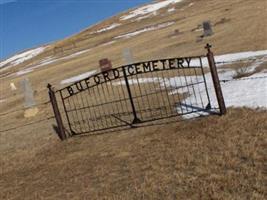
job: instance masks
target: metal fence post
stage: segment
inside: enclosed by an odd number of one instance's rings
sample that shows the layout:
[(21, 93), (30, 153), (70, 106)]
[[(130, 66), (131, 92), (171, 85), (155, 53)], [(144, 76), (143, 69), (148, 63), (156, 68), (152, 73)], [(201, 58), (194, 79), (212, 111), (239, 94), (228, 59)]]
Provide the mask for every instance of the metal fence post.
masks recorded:
[(48, 91), (51, 103), (53, 109), (57, 124), (58, 128), (58, 134), (61, 140), (65, 140), (67, 138), (65, 132), (65, 131), (62, 120), (60, 112), (58, 106), (55, 93), (54, 89), (53, 89), (51, 84), (48, 84), (47, 87), (49, 91)]
[(128, 93), (132, 109), (132, 110), (134, 117), (132, 124), (139, 123), (142, 121), (137, 117), (137, 115), (135, 107), (132, 96), (128, 80), (126, 72), (124, 66), (123, 68), (123, 73), (126, 85), (126, 86)]
[(215, 63), (213, 51), (212, 53), (211, 48), (212, 46), (209, 44), (207, 44), (205, 48), (207, 49), (208, 53), (207, 52), (207, 57), (211, 73), (215, 90), (217, 99), (219, 105), (220, 113), (221, 115), (225, 115), (227, 111), (226, 108), (224, 99), (223, 94), (221, 88), (220, 82), (217, 70)]

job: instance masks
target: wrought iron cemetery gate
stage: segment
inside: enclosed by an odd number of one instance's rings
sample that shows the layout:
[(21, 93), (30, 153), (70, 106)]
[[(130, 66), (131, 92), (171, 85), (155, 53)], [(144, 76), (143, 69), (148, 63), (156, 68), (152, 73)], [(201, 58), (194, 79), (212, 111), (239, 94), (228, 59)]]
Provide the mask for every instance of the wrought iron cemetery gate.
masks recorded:
[(131, 127), (135, 125), (156, 120), (208, 110), (211, 108), (211, 104), (204, 72), (203, 63), (203, 59), (207, 58), (212, 76), (218, 103), (220, 110), (220, 114), (225, 114), (226, 111), (216, 68), (213, 55), (210, 49), (211, 46), (207, 45), (208, 52), (206, 56), (187, 57), (156, 60), (131, 64), (126, 66), (115, 68), (109, 71), (96, 74), (92, 76), (76, 82), (66, 87), (56, 91), (48, 84), (50, 98), (57, 122), (59, 135), (62, 140), (67, 138), (66, 132), (71, 133), (67, 135), (97, 132), (126, 126)]

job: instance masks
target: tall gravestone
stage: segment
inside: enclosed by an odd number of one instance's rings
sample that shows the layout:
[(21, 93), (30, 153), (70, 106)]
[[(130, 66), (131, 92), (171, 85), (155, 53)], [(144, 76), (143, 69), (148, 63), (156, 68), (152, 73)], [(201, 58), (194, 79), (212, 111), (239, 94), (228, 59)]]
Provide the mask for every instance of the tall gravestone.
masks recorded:
[(31, 108), (35, 106), (36, 104), (34, 98), (34, 96), (32, 88), (30, 82), (28, 78), (26, 78), (22, 80), (21, 83), (22, 88), (24, 96), (24, 107), (27, 108)]
[(126, 65), (128, 65), (134, 63), (134, 61), (131, 50), (130, 48), (127, 48), (123, 50), (123, 58)]
[(203, 23), (204, 37), (210, 36), (213, 35), (212, 26), (210, 22), (211, 21), (204, 21)]
[(24, 116), (25, 118), (34, 117), (39, 111), (37, 107), (36, 108), (36, 103), (34, 98), (34, 94), (29, 80), (30, 79), (26, 78), (21, 81), (21, 86), (23, 91), (24, 97), (24, 107), (27, 109), (24, 112)]

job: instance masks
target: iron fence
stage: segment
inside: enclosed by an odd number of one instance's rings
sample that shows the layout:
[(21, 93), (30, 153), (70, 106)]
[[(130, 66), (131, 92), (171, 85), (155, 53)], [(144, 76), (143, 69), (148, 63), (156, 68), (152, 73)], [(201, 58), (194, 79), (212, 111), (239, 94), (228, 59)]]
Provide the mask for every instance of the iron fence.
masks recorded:
[[(191, 57), (173, 58), (141, 62), (115, 68), (107, 72), (102, 72), (82, 80), (76, 82), (55, 92), (49, 85), (50, 98), (53, 106), (60, 132), (61, 139), (65, 139), (66, 135), (65, 131), (70, 132), (71, 135), (87, 133), (99, 132), (110, 129), (115, 129), (121, 127), (131, 127), (156, 120), (189, 114), (195, 112), (206, 111), (211, 108), (205, 75), (202, 63), (203, 56)], [(210, 48), (207, 55), (210, 66), (215, 65), (210, 59), (214, 57), (209, 58)], [(221, 108), (221, 114), (226, 113)], [(204, 87), (205, 92), (201, 91)], [(218, 101), (220, 107), (220, 98)], [(61, 120), (62, 116), (65, 120)]]

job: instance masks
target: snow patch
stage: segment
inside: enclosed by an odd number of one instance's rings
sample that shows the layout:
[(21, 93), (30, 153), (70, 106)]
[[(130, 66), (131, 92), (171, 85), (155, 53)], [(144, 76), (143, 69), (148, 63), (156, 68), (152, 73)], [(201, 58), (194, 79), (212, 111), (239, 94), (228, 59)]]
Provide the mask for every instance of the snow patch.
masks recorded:
[(67, 79), (61, 81), (60, 84), (68, 84), (76, 82), (91, 76), (95, 74), (96, 74), (97, 70), (93, 70), (76, 76), (71, 77)]
[[(148, 83), (156, 83), (164, 81), (163, 80), (163, 79), (158, 77), (155, 77), (151, 78), (139, 78), (138, 80), (136, 79), (128, 79), (128, 83), (131, 85), (137, 84)], [(118, 81), (120, 82), (116, 82), (112, 83), (113, 86), (124, 85), (126, 85), (126, 82), (124, 81)]]
[(6, 99), (0, 99), (0, 103), (6, 102)]
[(108, 26), (103, 28), (91, 33), (91, 34), (96, 33), (100, 33), (108, 31), (113, 29), (121, 25), (122, 24), (116, 23), (114, 23)]
[(194, 3), (192, 2), (187, 6), (190, 7), (194, 5)]
[[(240, 61), (248, 59), (257, 59), (257, 57), (263, 56), (267, 56), (267, 50), (262, 50), (260, 51), (252, 51), (244, 52), (232, 53), (228, 54), (220, 55), (215, 56), (215, 60), (217, 64), (218, 62), (217, 66), (221, 66), (226, 64), (224, 63), (229, 63), (233, 62)], [(192, 59), (191, 62), (191, 66), (199, 66), (199, 59)], [(202, 59), (202, 63), (204, 67), (208, 67), (208, 61), (206, 57)]]
[(18, 76), (22, 75), (27, 74), (34, 71), (34, 69), (33, 68), (29, 68), (27, 69), (21, 70), (17, 72), (16, 71), (16, 76)]
[(6, 65), (9, 67), (17, 65), (22, 63), (30, 59), (31, 59), (44, 51), (46, 47), (41, 47), (34, 49), (23, 52), (24, 53), (17, 54), (13, 56), (8, 59), (4, 60), (5, 61), (0, 62), (0, 68), (1, 68)]
[[(236, 72), (232, 69), (219, 70), (219, 76), (220, 80), (229, 80), (226, 82), (222, 82), (221, 85), (225, 101), (226, 107), (245, 107), (254, 109), (259, 108), (267, 109), (267, 77), (265, 72), (263, 71), (250, 76), (239, 79), (233, 79)], [(204, 83), (193, 86), (195, 84), (204, 81), (203, 76), (177, 76), (170, 78), (159, 78), (161, 77), (134, 79), (129, 79), (129, 84), (148, 83), (155, 82), (160, 84), (160, 87), (166, 87), (173, 88), (169, 95), (180, 93), (180, 94), (187, 93), (189, 96), (182, 101), (177, 108), (177, 112), (182, 114), (184, 111), (189, 112), (198, 112), (185, 115), (184, 118), (191, 118), (204, 115), (211, 113), (200, 109), (204, 106), (208, 105), (209, 101), (206, 92), (206, 88)], [(217, 102), (216, 95), (214, 90), (212, 78), (210, 73), (206, 73), (205, 78), (207, 83), (210, 100), (212, 107), (218, 107)], [(230, 54), (223, 55), (218, 58), (227, 58), (232, 61), (236, 59), (251, 57), (255, 56), (264, 55), (264, 51), (260, 51), (258, 52), (242, 53)], [(256, 67), (267, 61), (267, 56), (260, 59), (258, 58), (247, 68), (251, 71), (254, 71)], [(113, 84), (114, 85), (125, 85), (125, 82), (121, 81)], [(189, 84), (191, 86), (184, 87)]]
[(99, 47), (106, 46), (116, 43), (116, 41), (114, 40), (112, 41), (111, 41), (104, 43), (100, 45), (99, 46)]
[[(224, 96), (226, 107), (245, 107), (254, 109), (259, 108), (267, 109), (267, 78), (263, 72), (258, 73), (251, 76), (239, 79), (234, 80), (233, 77), (235, 74), (235, 70), (230, 70), (219, 73), (220, 80), (230, 80), (230, 81), (221, 83), (222, 91)], [(182, 104), (184, 105), (193, 104), (192, 111), (198, 111), (201, 106), (196, 99), (202, 99), (204, 105), (208, 105), (208, 98), (206, 97), (206, 93), (204, 84), (199, 84), (199, 92), (194, 93), (193, 88), (190, 88), (190, 96), (184, 100), (183, 100)], [(204, 76), (207, 82), (211, 105), (218, 107), (215, 93), (212, 80), (210, 72)], [(184, 116), (186, 118), (191, 118), (204, 115), (210, 114), (206, 112), (197, 112), (199, 113), (194, 113)], [(193, 79), (193, 83), (197, 83), (197, 79), (201, 79), (203, 77), (199, 76), (200, 77), (187, 77)], [(252, 70), (256, 66), (262, 64), (258, 62), (258, 63), (251, 65), (250, 67)], [(181, 112), (183, 108), (178, 107), (176, 111)], [(182, 93), (182, 89), (177, 92)]]
[(137, 18), (134, 20), (132, 20), (132, 22), (139, 21), (153, 16), (157, 15), (157, 12), (153, 12), (153, 13), (147, 15), (141, 16)]
[(168, 13), (173, 12), (175, 11), (175, 8), (171, 8), (166, 11), (170, 12)]
[(92, 49), (88, 49), (86, 50), (80, 51), (72, 54), (68, 56), (66, 56), (59, 58), (48, 57), (45, 59), (44, 59), (38, 64), (34, 66), (30, 67), (26, 69), (21, 70), (15, 73), (16, 76), (18, 76), (22, 75), (27, 74), (34, 71), (34, 70), (44, 66), (46, 66), (53, 63), (64, 60), (76, 57), (77, 56), (85, 53), (90, 51)]
[(126, 20), (137, 17), (137, 16), (141, 16), (149, 14), (159, 10), (172, 4), (174, 4), (184, 1), (182, 0), (165, 0), (163, 1), (159, 1), (161, 2), (154, 3), (147, 5), (141, 7), (132, 11), (127, 15), (122, 16), (120, 19), (121, 20)]
[(166, 22), (168, 23), (157, 24), (159, 25), (152, 26), (142, 29), (138, 30), (134, 32), (131, 32), (126, 34), (120, 35), (115, 37), (115, 39), (126, 38), (130, 38), (132, 37), (140, 34), (145, 32), (161, 29), (172, 25), (176, 22)]
[(215, 56), (216, 63), (217, 62), (222, 62), (220, 63), (227, 62), (232, 62), (244, 59), (251, 58), (255, 58), (259, 56), (263, 56), (267, 55), (267, 50), (262, 50), (260, 51), (253, 51), (243, 52), (228, 54), (217, 56)]

